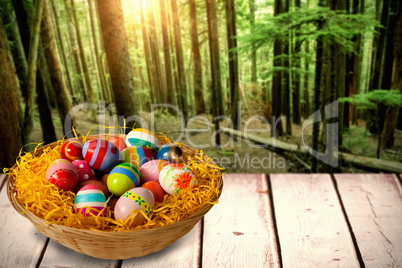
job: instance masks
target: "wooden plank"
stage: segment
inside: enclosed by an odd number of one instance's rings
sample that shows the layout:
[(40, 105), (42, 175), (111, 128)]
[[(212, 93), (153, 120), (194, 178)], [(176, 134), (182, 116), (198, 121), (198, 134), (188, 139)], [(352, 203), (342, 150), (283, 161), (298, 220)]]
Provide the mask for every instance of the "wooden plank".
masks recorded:
[(95, 258), (75, 251), (62, 245), (57, 242), (50, 240), (42, 260), (39, 267), (72, 267), (76, 268), (80, 267), (84, 268), (99, 267), (117, 267), (119, 262), (120, 261), (114, 260), (104, 260)]
[(199, 221), (191, 231), (177, 241), (166, 248), (160, 251), (141, 257), (133, 258), (123, 261), (122, 268), (135, 267), (150, 267), (154, 268), (161, 267), (172, 267), (176, 268), (185, 267), (199, 267), (200, 251), (200, 244), (201, 224)]
[(361, 255), (366, 267), (402, 267), (402, 189), (399, 181), (395, 174), (336, 174), (335, 177), (343, 204), (350, 223), (352, 227)]
[(202, 263), (204, 267), (217, 267), (221, 266), (230, 267), (279, 267), (279, 258), (275, 239), (275, 235), (271, 213), (266, 176), (261, 174), (231, 174), (223, 176), (224, 184), (223, 191), (219, 202), (204, 218), (203, 257)]
[(38, 261), (47, 240), (47, 237), (38, 232), (29, 221), (17, 213), (11, 205), (7, 197), (6, 186), (5, 183), (0, 192), (0, 252), (0, 267), (35, 267)]
[(358, 267), (359, 264), (353, 243), (344, 215), (331, 178), (328, 174), (270, 174), (275, 213), (283, 265), (285, 267)]

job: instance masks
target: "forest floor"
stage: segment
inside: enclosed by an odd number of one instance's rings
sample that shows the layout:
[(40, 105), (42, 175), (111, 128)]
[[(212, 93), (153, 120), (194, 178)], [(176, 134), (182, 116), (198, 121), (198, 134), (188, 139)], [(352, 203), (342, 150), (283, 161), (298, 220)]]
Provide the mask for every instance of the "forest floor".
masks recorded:
[[(268, 148), (264, 148), (244, 139), (230, 138), (228, 134), (221, 133), (221, 148), (215, 148), (215, 129), (211, 126), (212, 118), (209, 114), (190, 119), (187, 131), (183, 132), (183, 127), (178, 117), (164, 112), (157, 111), (153, 113), (139, 113), (144, 127), (164, 134), (170, 139), (187, 145), (193, 148), (201, 149), (219, 165), (225, 169), (224, 173), (305, 173), (310, 171), (303, 165), (312, 161), (306, 156), (280, 152)], [(358, 155), (362, 155), (375, 158), (377, 145), (377, 137), (368, 133), (365, 129), (364, 122), (359, 122), (358, 126), (351, 127), (349, 131), (343, 135), (343, 148), (348, 152)], [(91, 134), (108, 133), (108, 129), (96, 126), (118, 126), (115, 115), (109, 113), (104, 109), (94, 112), (82, 110), (75, 113), (77, 133), (84, 135), (92, 128)], [(263, 121), (261, 116), (252, 116), (243, 112), (241, 124), (243, 131), (268, 138), (270, 134), (270, 125)], [(310, 145), (312, 126), (304, 127), (302, 136), (302, 126), (292, 124), (292, 136), (281, 137), (282, 141), (303, 146), (303, 138), (306, 145)], [(394, 149), (381, 151), (381, 159), (402, 162), (402, 131), (396, 131)], [(42, 142), (42, 132), (39, 120), (35, 121), (32, 136), (32, 142), (37, 143)], [(53, 114), (56, 133), (57, 139), (63, 139), (62, 127), (56, 109)], [(333, 170), (337, 172), (359, 173), (365, 171), (352, 166), (344, 166), (340, 169)], [(220, 122), (222, 127), (231, 127), (229, 120), (224, 120)]]

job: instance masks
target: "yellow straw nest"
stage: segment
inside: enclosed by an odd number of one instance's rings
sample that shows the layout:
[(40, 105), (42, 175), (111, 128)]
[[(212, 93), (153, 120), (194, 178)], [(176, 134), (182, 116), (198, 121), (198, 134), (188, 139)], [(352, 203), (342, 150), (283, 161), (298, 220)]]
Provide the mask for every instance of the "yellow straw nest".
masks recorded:
[[(222, 185), (222, 168), (218, 167), (212, 160), (201, 151), (193, 149), (182, 144), (177, 144), (182, 148), (188, 165), (194, 172), (198, 180), (198, 187), (181, 190), (177, 195), (166, 194), (163, 201), (155, 204), (153, 211), (148, 217), (141, 210), (137, 210), (132, 217), (118, 221), (114, 220), (111, 210), (107, 209), (107, 215), (87, 217), (78, 212), (74, 204), (76, 193), (69, 191), (59, 190), (56, 186), (48, 182), (45, 177), (47, 169), (51, 162), (60, 158), (60, 150), (64, 140), (42, 147), (40, 143), (33, 152), (21, 153), (15, 165), (10, 169), (3, 170), (9, 175), (9, 186), (11, 194), (15, 200), (23, 206), (25, 210), (20, 214), (25, 214), (28, 210), (36, 216), (45, 220), (40, 228), (48, 224), (56, 224), (74, 228), (112, 232), (131, 231), (165, 226), (188, 218), (207, 204), (211, 205), (204, 213), (208, 211), (212, 205), (217, 203)], [(142, 213), (147, 220), (143, 225), (131, 226), (137, 213)], [(97, 138), (102, 138), (102, 136), (86, 136), (80, 138), (83, 142)], [(165, 135), (158, 135), (163, 144), (171, 142)], [(104, 135), (103, 139), (109, 136)]]

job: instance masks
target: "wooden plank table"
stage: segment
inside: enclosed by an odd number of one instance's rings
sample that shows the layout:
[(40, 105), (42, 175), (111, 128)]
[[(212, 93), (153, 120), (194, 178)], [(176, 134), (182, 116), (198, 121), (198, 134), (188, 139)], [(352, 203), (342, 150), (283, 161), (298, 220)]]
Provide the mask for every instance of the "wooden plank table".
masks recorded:
[(401, 182), (396, 174), (272, 174), (225, 174), (224, 179), (224, 188), (219, 203), (186, 235), (165, 249), (147, 256), (125, 260), (103, 260), (90, 257), (71, 250), (45, 237), (34, 228), (29, 221), (16, 213), (9, 203), (6, 195), (5, 176), (0, 174), (0, 267), (221, 267), (402, 267), (402, 191)]

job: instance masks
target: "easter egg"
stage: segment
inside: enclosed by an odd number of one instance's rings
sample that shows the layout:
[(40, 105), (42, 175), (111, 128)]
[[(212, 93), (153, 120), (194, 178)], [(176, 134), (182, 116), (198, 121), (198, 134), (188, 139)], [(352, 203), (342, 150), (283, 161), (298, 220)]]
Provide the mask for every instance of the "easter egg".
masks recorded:
[[(135, 210), (141, 209), (148, 217), (150, 215), (155, 202), (154, 197), (151, 191), (145, 188), (139, 187), (137, 188), (131, 189), (123, 194), (119, 199), (116, 204), (114, 210), (114, 216), (115, 220), (119, 221), (120, 220), (124, 220), (129, 217), (134, 215)], [(144, 223), (145, 217), (139, 212), (133, 220), (133, 227)]]
[(169, 161), (173, 163), (179, 163), (183, 162), (183, 152), (181, 148), (177, 145), (173, 143), (169, 143), (161, 146), (156, 156), (156, 159), (165, 160)]
[(166, 166), (170, 164), (168, 161), (162, 160), (152, 160), (148, 162), (147, 162), (140, 167), (139, 170), (141, 178), (141, 182), (144, 183), (150, 181), (160, 182), (159, 181), (159, 175), (161, 170)]
[(46, 173), (46, 180), (55, 185), (59, 188), (66, 191), (70, 191), (74, 189), (77, 184), (79, 180), (79, 176), (77, 170), (73, 164), (69, 161), (65, 159), (59, 159), (52, 162), (49, 166)]
[(106, 185), (107, 185), (107, 180), (109, 173), (107, 173), (103, 175), (101, 179), (102, 182)]
[(108, 198), (110, 195), (110, 193), (107, 187), (103, 182), (96, 180), (87, 180), (77, 184), (79, 185), (75, 188), (75, 192), (78, 193), (78, 191), (82, 188), (87, 185), (93, 185), (97, 187), (102, 191), (106, 198)]
[(107, 186), (110, 192), (117, 196), (120, 196), (128, 190), (139, 186), (140, 182), (140, 174), (138, 170), (135, 166), (128, 163), (121, 163), (112, 169), (107, 178)]
[(114, 211), (115, 206), (119, 198), (117, 197), (113, 198), (111, 198), (107, 204), (107, 205), (111, 211)]
[(74, 160), (72, 163), (76, 168), (78, 172), (79, 178), (79, 182), (82, 182), (88, 180), (96, 180), (97, 178), (94, 171), (88, 164), (86, 161), (81, 159), (76, 159), (78, 160)]
[(106, 214), (106, 198), (102, 191), (97, 187), (93, 185), (89, 184), (81, 188), (76, 195), (74, 203), (78, 211), (87, 216), (91, 216), (91, 213), (96, 216), (100, 214)]
[(126, 143), (127, 147), (136, 146), (143, 146), (155, 151), (158, 151), (161, 144), (160, 140), (158, 139), (154, 133), (146, 129), (140, 128), (136, 128), (138, 129), (134, 129), (127, 134), (126, 139)]
[(159, 178), (159, 182), (161, 186), (167, 193), (172, 194), (178, 194), (181, 189), (185, 189), (191, 187), (196, 187), (198, 184), (196, 177), (193, 171), (187, 166), (183, 164), (169, 164), (160, 171)]
[(126, 163), (130, 163), (138, 168), (145, 163), (150, 160), (155, 158), (155, 153), (153, 152), (149, 149), (145, 147), (139, 146), (132, 146), (125, 149), (121, 152), (121, 160)]
[(67, 160), (72, 161), (83, 158), (82, 152), (83, 144), (81, 141), (75, 139), (73, 140), (69, 140), (63, 143), (62, 147), (61, 148), (61, 156), (62, 158)]
[(110, 171), (111, 169), (119, 163), (120, 153), (119, 149), (111, 142), (103, 139), (96, 139), (88, 141), (84, 144), (83, 149), (83, 154), (84, 158), (91, 168), (104, 172)]
[(111, 136), (108, 140), (117, 146), (120, 151), (120, 152), (124, 150), (127, 147), (124, 139), (120, 137), (116, 136), (112, 137)]
[(148, 189), (152, 192), (155, 199), (155, 202), (162, 202), (164, 199), (164, 194), (165, 194), (162, 188), (159, 183), (160, 182), (150, 181), (149, 181), (145, 183), (140, 187)]

